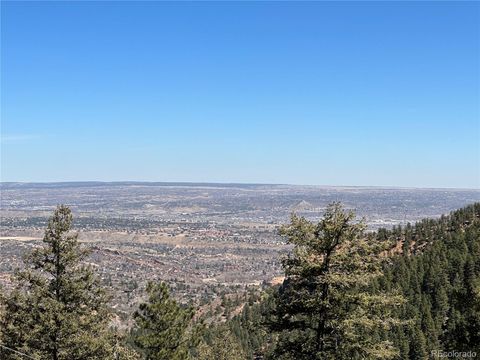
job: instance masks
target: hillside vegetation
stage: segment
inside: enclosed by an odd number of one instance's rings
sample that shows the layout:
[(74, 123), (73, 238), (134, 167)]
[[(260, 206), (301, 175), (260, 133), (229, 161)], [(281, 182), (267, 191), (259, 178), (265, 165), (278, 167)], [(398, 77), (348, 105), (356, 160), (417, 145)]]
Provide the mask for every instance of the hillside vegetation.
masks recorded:
[[(376, 240), (380, 244), (390, 244), (389, 249), (382, 252), (381, 256), (389, 258), (383, 265), (383, 275), (376, 278), (368, 285), (369, 293), (395, 293), (406, 301), (380, 317), (384, 322), (386, 317), (395, 317), (400, 321), (394, 326), (361, 333), (376, 343), (390, 342), (396, 350), (395, 359), (423, 359), (439, 357), (443, 353), (456, 351), (458, 356), (470, 352), (480, 353), (480, 204), (476, 203), (435, 220), (427, 219), (415, 224), (388, 230), (382, 229), (368, 236)], [(278, 358), (278, 342), (285, 342), (285, 332), (291, 345), (295, 344), (296, 333), (281, 325), (276, 328), (271, 326), (271, 318), (278, 306), (278, 297), (283, 297), (291, 286), (285, 281), (281, 286), (270, 290), (264, 295), (263, 300), (245, 308), (242, 314), (232, 319), (230, 325), (234, 332), (239, 334), (240, 341), (251, 354), (261, 354), (269, 358)], [(301, 336), (297, 345), (290, 349), (291, 354), (283, 358), (316, 358), (315, 355), (308, 356), (301, 355), (305, 345), (306, 336)], [(293, 295), (287, 301), (298, 303), (306, 298)], [(339, 351), (332, 351), (332, 358), (343, 358)], [(336, 316), (341, 310), (333, 308), (333, 312)], [(289, 312), (284, 318), (290, 318), (295, 315)], [(372, 358), (372, 356), (361, 357), (353, 356), (353, 358)]]
[(58, 207), (46, 228), (43, 246), (25, 259), (25, 269), (16, 273), (16, 288), (11, 292), (1, 294), (0, 327), (0, 359), (74, 360), (79, 359), (315, 359), (425, 359), (439, 357), (448, 352), (480, 354), (480, 203), (471, 205), (435, 220), (427, 219), (412, 225), (365, 233), (365, 224), (337, 203), (332, 203), (318, 224), (293, 215), (290, 222), (279, 231), (294, 248), (281, 262), (286, 276), (283, 283), (243, 297), (221, 299), (226, 314), (213, 322), (195, 314), (195, 307), (180, 304), (170, 297), (166, 286), (160, 283), (148, 285), (148, 296), (134, 314), (134, 327), (126, 334), (111, 327), (108, 298), (92, 269), (82, 264), (86, 253), (70, 230), (72, 215), (67, 207)]

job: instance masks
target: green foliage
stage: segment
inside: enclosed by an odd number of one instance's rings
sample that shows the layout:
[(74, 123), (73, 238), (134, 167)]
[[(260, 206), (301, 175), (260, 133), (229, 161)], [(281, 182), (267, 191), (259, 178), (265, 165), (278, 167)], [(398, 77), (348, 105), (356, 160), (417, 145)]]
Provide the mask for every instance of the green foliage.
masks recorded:
[(194, 309), (180, 306), (175, 300), (170, 297), (167, 285), (163, 283), (151, 283), (147, 284), (148, 301), (139, 305), (139, 309), (135, 312), (134, 317), (136, 325), (133, 335), (134, 344), (144, 353), (146, 360), (180, 360), (188, 358), (190, 350), (199, 342), (199, 326), (192, 326), (192, 321), (194, 314)]
[[(113, 356), (107, 360), (141, 360), (142, 356), (136, 351), (124, 343), (127, 341), (124, 339), (117, 339), (115, 347), (114, 346)], [(117, 337), (117, 334), (115, 334), (115, 337)]]
[(293, 254), (282, 261), (286, 278), (276, 295), (274, 310), (269, 323), (270, 328), (279, 334), (273, 353), (274, 359), (292, 359), (296, 358), (321, 359), (387, 359), (395, 356), (397, 351), (388, 340), (375, 339), (375, 331), (389, 330), (401, 322), (391, 314), (393, 310), (404, 303), (402, 296), (373, 291), (370, 286), (371, 282), (381, 276), (383, 259), (379, 255), (386, 245), (362, 233), (365, 227), (363, 222), (355, 222), (355, 213), (342, 210), (341, 204), (335, 203), (328, 206), (324, 217), (317, 225), (301, 217), (292, 216), (290, 224), (281, 228), (281, 232), (294, 247)]
[[(350, 287), (348, 282), (340, 289), (347, 294), (346, 301), (352, 299), (350, 293), (360, 291), (354, 296), (387, 294), (393, 291), (402, 295), (408, 301), (402, 306), (387, 307), (387, 312), (382, 311), (377, 319), (383, 319), (384, 314), (399, 325), (387, 330), (381, 326), (375, 330), (364, 329), (361, 333), (370, 344), (390, 342), (397, 351), (396, 359), (428, 359), (432, 351), (447, 351), (451, 350), (480, 352), (480, 204), (475, 204), (435, 220), (424, 220), (412, 226), (396, 227), (391, 230), (381, 229), (374, 233), (364, 235), (382, 247), (387, 246), (389, 250), (381, 252), (383, 257), (389, 257), (389, 262), (382, 265), (383, 276), (367, 275), (372, 279), (367, 287)], [(315, 294), (319, 294), (318, 283), (311, 275), (317, 265), (310, 265), (309, 260), (315, 257), (306, 255), (316, 251), (314, 247), (316, 225), (295, 216), (290, 225), (283, 232), (288, 231), (302, 247), (295, 245), (294, 255), (287, 259), (285, 265), (292, 265), (290, 274), (281, 287), (271, 289), (264, 294), (262, 300), (251, 304), (238, 316), (228, 322), (249, 356), (260, 355), (271, 358), (286, 359), (293, 357), (300, 351), (298, 358), (315, 358), (309, 353), (315, 338)], [(329, 314), (343, 318), (348, 310), (355, 317), (355, 306), (345, 306), (346, 302), (330, 302)], [(332, 358), (342, 358), (343, 349), (339, 347), (333, 353)], [(384, 356), (381, 352), (363, 355), (367, 358)], [(387, 356), (391, 355), (392, 347), (387, 347)], [(361, 315), (353, 321), (363, 321)], [(308, 275), (300, 282), (302, 277), (296, 274)]]
[(418, 223), (413, 227), (397, 228), (389, 233), (390, 237), (409, 244), (408, 249), (404, 248), (403, 253), (395, 258), (392, 265), (385, 269), (385, 277), (378, 284), (386, 290), (397, 285), (408, 301), (408, 305), (397, 314), (402, 318), (409, 317), (414, 318), (414, 323), (406, 326), (393, 336), (389, 334), (385, 336), (401, 348), (401, 359), (426, 359), (432, 351), (474, 351), (480, 354), (480, 204), (474, 204), (437, 220), (425, 220)]
[[(166, 285), (150, 283), (147, 287), (148, 300), (140, 305), (134, 316), (135, 324), (130, 339), (137, 351), (126, 345), (125, 339), (109, 327), (110, 313), (107, 304), (108, 298), (91, 269), (84, 265), (88, 254), (71, 231), (72, 215), (67, 207), (59, 205), (47, 226), (42, 246), (35, 249), (25, 260), (25, 269), (16, 272), (13, 292), (0, 294), (0, 341), (5, 347), (0, 349), (0, 358), (8, 360), (24, 359), (23, 353), (39, 360), (89, 359), (126, 360), (240, 359), (264, 358), (279, 359), (428, 359), (432, 351), (474, 351), (480, 354), (480, 204), (472, 205), (436, 220), (424, 220), (416, 224), (365, 234), (363, 222), (356, 222), (354, 213), (345, 211), (339, 204), (331, 204), (320, 223), (313, 223), (301, 217), (292, 216), (291, 222), (280, 231), (293, 246), (293, 253), (282, 261), (286, 277), (282, 285), (263, 292), (252, 292), (245, 298), (223, 296), (223, 303), (226, 323), (213, 324), (206, 330), (194, 320), (194, 309), (179, 304), (171, 298)], [(230, 316), (243, 303), (244, 307), (238, 315)]]
[(238, 338), (231, 331), (228, 326), (218, 326), (213, 332), (209, 334), (209, 339), (202, 342), (198, 347), (196, 359), (201, 360), (246, 360), (248, 358)]
[[(81, 263), (89, 253), (77, 242), (77, 235), (71, 233), (72, 215), (70, 209), (65, 206), (58, 206), (49, 222), (43, 240), (43, 246), (36, 249), (25, 259), (25, 269), (16, 273), (16, 288), (9, 294), (4, 296), (3, 303), (4, 311), (0, 321), (2, 333), (2, 341), (4, 345), (39, 359), (65, 360), (86, 359), (108, 359), (112, 354), (112, 340), (108, 330), (109, 312), (107, 305), (108, 298), (99, 283), (92, 270)], [(23, 358), (13, 352), (4, 350), (1, 359), (19, 359)]]

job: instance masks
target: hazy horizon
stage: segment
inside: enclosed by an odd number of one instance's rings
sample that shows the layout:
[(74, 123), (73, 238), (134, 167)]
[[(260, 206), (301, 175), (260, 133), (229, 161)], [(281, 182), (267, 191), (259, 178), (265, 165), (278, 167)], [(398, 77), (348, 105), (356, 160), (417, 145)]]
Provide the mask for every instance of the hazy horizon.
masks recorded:
[(476, 188), (460, 187), (424, 187), (406, 186), (384, 185), (346, 185), (342, 184), (338, 185), (326, 184), (316, 184), (286, 183), (238, 182), (197, 181), (154, 181), (132, 180), (114, 180), (110, 181), (92, 180), (74, 180), (70, 181), (0, 181), (0, 184), (44, 185), (66, 184), (109, 185), (135, 185), (182, 186), (182, 185), (195, 187), (208, 186), (279, 186), (333, 188), (362, 188), (397, 189), (401, 189), (450, 190), (476, 190), (480, 191), (480, 187)]

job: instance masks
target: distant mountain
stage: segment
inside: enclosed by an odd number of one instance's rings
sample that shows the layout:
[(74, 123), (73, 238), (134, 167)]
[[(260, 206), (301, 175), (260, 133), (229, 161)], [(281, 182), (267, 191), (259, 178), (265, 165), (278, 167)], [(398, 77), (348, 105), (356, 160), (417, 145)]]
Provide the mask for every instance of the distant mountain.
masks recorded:
[(301, 200), (301, 201), (292, 207), (292, 211), (302, 211), (313, 210), (315, 207), (309, 202), (305, 200)]

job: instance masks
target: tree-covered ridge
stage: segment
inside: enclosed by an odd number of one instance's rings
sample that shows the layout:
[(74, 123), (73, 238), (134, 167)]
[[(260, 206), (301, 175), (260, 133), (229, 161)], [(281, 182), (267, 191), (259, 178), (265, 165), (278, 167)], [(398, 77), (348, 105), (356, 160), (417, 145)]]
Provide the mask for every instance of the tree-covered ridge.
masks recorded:
[[(435, 220), (427, 219), (415, 224), (389, 230), (383, 229), (367, 235), (383, 244), (390, 244), (389, 249), (382, 252), (382, 256), (390, 257), (390, 261), (384, 264), (383, 269), (384, 276), (376, 278), (370, 285), (370, 292), (395, 293), (404, 296), (406, 303), (392, 311), (392, 316), (402, 321), (402, 325), (393, 327), (389, 330), (378, 330), (364, 335), (379, 342), (390, 341), (398, 352), (395, 359), (425, 359), (433, 357), (432, 351), (474, 351), (480, 355), (480, 204), (476, 203)], [(285, 284), (269, 290), (264, 295), (263, 300), (245, 308), (242, 314), (232, 319), (229, 324), (239, 336), (241, 344), (246, 344), (246, 351), (258, 356), (276, 358), (270, 354), (278, 340), (278, 336), (284, 329), (279, 328), (277, 332), (268, 332), (268, 323), (278, 304), (277, 298), (285, 289)], [(292, 296), (292, 301), (302, 301)]]
[(389, 235), (402, 238), (403, 245), (402, 254), (397, 256), (392, 266), (385, 269), (385, 276), (377, 285), (383, 289), (399, 288), (408, 301), (401, 313), (402, 318), (414, 318), (414, 324), (400, 329), (396, 334), (386, 334), (401, 349), (401, 358), (422, 359), (433, 351), (475, 351), (480, 354), (480, 204), (476, 203), (435, 220), (425, 220), (415, 225), (392, 230)]

